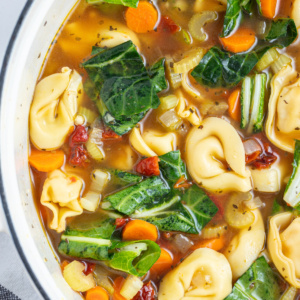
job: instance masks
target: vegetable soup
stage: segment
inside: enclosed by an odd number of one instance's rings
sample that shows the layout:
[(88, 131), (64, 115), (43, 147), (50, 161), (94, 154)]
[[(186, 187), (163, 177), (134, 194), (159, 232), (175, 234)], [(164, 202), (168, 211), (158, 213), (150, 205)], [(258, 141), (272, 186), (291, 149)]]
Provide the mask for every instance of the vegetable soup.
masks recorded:
[(260, 0), (161, 0), (154, 2), (143, 0), (79, 0), (52, 43), (35, 90), (29, 116), (30, 144), (29, 164), (31, 168), (32, 186), (37, 208), (50, 243), (61, 266), (63, 277), (72, 289), (88, 300), (152, 300), (209, 299), (214, 300), (251, 299), (256, 300), (299, 299), (300, 279), (300, 111), (299, 47), (297, 40), (300, 23), (300, 1)]

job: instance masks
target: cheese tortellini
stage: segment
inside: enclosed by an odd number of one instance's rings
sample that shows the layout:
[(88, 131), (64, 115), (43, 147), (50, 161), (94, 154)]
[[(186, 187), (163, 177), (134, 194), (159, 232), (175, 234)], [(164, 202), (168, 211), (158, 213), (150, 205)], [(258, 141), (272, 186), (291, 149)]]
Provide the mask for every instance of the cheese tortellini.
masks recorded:
[(260, 253), (263, 249), (265, 241), (265, 231), (263, 219), (260, 211), (257, 209), (252, 211), (255, 217), (255, 219), (252, 225), (241, 230), (237, 234), (231, 241), (227, 248), (225, 249), (224, 253), (228, 260), (231, 266), (232, 271), (233, 281), (237, 279), (245, 273), (252, 264), (258, 257)]
[(232, 275), (229, 263), (223, 254), (219, 253), (214, 250), (206, 248), (202, 248), (196, 250), (174, 269), (165, 276), (161, 282), (158, 295), (158, 300), (199, 300), (203, 299), (210, 300), (222, 300), (228, 296), (232, 290)]
[(294, 0), (291, 16), (291, 17), (295, 22), (297, 28), (299, 29), (300, 25), (300, 0)]
[(280, 149), (293, 153), (294, 151), (295, 139), (300, 139), (300, 81), (297, 76), (297, 72), (289, 65), (285, 67), (272, 78), (271, 85), (272, 91), (269, 102), (268, 110), (268, 114), (265, 131), (269, 140)]
[(48, 174), (48, 178), (46, 180), (44, 184), (42, 193), (41, 198), (41, 204), (49, 208), (53, 213), (53, 218), (50, 224), (50, 228), (60, 232), (64, 231), (66, 226), (66, 218), (76, 216), (82, 214), (83, 210), (79, 202), (82, 188), (83, 188), (83, 184), (82, 180), (74, 175), (69, 175), (59, 170), (55, 170)]
[(157, 131), (153, 130), (147, 130), (141, 135), (139, 128), (133, 128), (130, 134), (129, 139), (131, 144), (134, 149), (142, 155), (148, 157), (156, 156), (165, 154), (171, 151), (176, 150), (177, 144), (177, 139), (176, 134), (172, 133), (161, 133)]
[(232, 125), (220, 118), (211, 117), (204, 120), (200, 126), (192, 129), (188, 135), (186, 142), (186, 156), (187, 166), (190, 174), (195, 181), (206, 189), (215, 191), (222, 190), (231, 190), (245, 192), (251, 190), (250, 172), (246, 170), (245, 163), (245, 151), (240, 137)]
[(274, 216), (270, 219), (270, 227), (268, 237), (268, 249), (271, 257), (276, 267), (283, 277), (287, 281), (293, 286), (299, 289), (300, 287), (300, 217), (295, 218), (293, 214), (289, 212), (285, 212)]
[(64, 67), (61, 73), (54, 74), (47, 77), (42, 80), (37, 84), (30, 112), (30, 137), (32, 142), (36, 148), (46, 150), (52, 150), (60, 148), (63, 144), (67, 136), (74, 125), (74, 121), (77, 111), (78, 103), (83, 95), (82, 78), (76, 71), (73, 71), (67, 67)]

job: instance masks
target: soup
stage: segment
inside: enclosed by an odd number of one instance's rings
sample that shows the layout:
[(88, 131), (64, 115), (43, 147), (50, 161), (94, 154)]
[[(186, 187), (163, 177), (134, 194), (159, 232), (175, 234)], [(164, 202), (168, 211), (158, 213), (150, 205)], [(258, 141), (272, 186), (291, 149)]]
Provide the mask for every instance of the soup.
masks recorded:
[(180, 299), (297, 299), (300, 286), (300, 247), (299, 188), (299, 159), (300, 149), (298, 49), (297, 38), (298, 2), (269, 0), (253, 1), (182, 0), (150, 2), (146, 1), (82, 1), (74, 8), (60, 29), (51, 46), (36, 87), (29, 116), (32, 187), (38, 212), (52, 248), (60, 263), (64, 278), (71, 288), (88, 300), (97, 299), (173, 300)]

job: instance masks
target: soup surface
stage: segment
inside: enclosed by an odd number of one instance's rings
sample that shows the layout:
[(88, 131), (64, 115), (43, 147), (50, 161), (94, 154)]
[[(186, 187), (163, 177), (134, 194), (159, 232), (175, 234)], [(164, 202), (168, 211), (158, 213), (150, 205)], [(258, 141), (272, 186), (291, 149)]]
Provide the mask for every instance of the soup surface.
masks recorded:
[(299, 46), (297, 40), (299, 1), (260, 0), (256, 1), (222, 0), (162, 0), (154, 3), (143, 0), (118, 1), (114, 4), (98, 1), (81, 0), (71, 12), (52, 43), (37, 85), (30, 112), (30, 162), (34, 199), (50, 243), (61, 265), (63, 275), (70, 287), (87, 299), (177, 300), (184, 299), (297, 299), (300, 286), (300, 228), (299, 207), (300, 113)]

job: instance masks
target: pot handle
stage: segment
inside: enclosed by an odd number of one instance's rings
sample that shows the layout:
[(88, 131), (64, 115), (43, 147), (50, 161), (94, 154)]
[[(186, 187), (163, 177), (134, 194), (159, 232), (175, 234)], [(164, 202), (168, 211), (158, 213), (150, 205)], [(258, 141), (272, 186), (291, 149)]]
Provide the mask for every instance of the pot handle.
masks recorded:
[(8, 233), (7, 226), (5, 218), (5, 215), (3, 210), (1, 198), (0, 199), (0, 232), (4, 232)]

